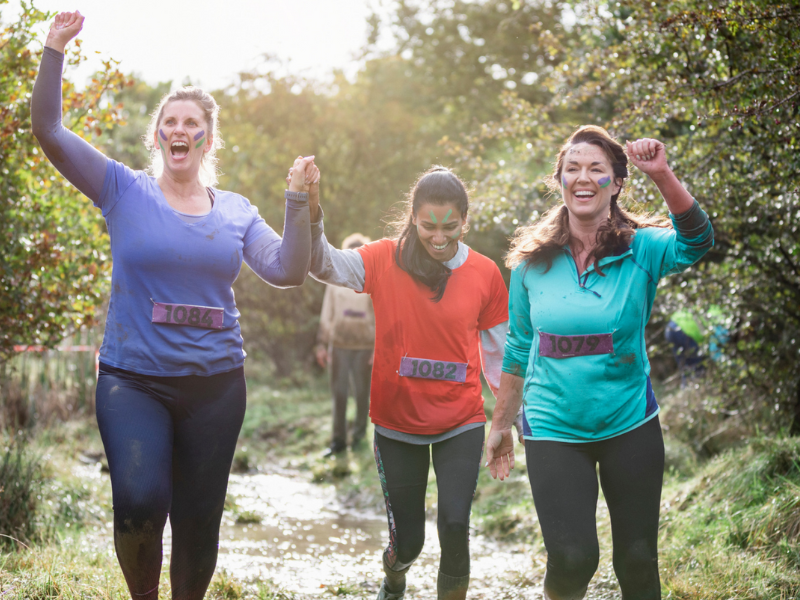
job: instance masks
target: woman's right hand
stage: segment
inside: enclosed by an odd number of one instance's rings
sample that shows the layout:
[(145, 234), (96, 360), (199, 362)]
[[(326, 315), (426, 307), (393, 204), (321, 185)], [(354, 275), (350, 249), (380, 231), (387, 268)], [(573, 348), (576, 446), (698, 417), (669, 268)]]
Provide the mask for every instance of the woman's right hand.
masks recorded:
[[(309, 194), (309, 205), (311, 221), (318, 222), (319, 200), (319, 186), (321, 175), (319, 169), (313, 162), (313, 156), (311, 156), (312, 162), (305, 167), (303, 179), (305, 186), (303, 190)], [(295, 179), (296, 168), (302, 157), (298, 157), (295, 161), (295, 166), (289, 169), (286, 179), (287, 184), (292, 191), (292, 183)], [(300, 179), (299, 172), (296, 179)]]
[(45, 45), (63, 54), (68, 42), (77, 36), (82, 29), (85, 18), (77, 9), (75, 12), (64, 12), (58, 13), (51, 25)]
[(490, 469), (490, 473), (493, 479), (499, 478), (502, 481), (510, 477), (510, 472), (515, 466), (514, 439), (511, 429), (502, 430), (498, 431), (491, 427), (489, 434), (486, 439), (484, 460), (486, 466)]

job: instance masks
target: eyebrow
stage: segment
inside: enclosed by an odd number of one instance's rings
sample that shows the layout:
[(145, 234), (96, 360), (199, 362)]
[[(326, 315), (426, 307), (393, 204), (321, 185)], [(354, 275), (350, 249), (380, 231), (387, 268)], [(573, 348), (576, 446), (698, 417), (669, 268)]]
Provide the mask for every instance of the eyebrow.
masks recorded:
[[(606, 164), (600, 161), (595, 161), (591, 163), (590, 166), (601, 165), (602, 165)], [(571, 164), (579, 164), (577, 161), (573, 160), (569, 160), (568, 163)]]

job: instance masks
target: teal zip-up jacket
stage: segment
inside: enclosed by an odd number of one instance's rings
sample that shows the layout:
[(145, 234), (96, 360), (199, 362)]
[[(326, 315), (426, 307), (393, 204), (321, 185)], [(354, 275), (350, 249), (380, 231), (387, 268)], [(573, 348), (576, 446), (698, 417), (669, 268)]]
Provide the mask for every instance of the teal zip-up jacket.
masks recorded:
[(545, 273), (543, 267), (521, 263), (511, 274), (509, 305), (509, 332), (506, 341), (503, 372), (525, 377), (523, 392), (525, 439), (585, 442), (607, 439), (634, 429), (657, 415), (659, 410), (650, 382), (650, 364), (646, 353), (645, 328), (650, 316), (659, 278), (685, 270), (701, 258), (713, 244), (713, 229), (705, 213), (696, 202), (690, 210), (680, 215), (669, 215), (675, 228), (645, 228), (637, 230), (629, 247), (599, 261), (604, 276), (600, 276), (592, 265), (579, 275), (575, 262), (568, 248), (554, 259), (551, 269)]

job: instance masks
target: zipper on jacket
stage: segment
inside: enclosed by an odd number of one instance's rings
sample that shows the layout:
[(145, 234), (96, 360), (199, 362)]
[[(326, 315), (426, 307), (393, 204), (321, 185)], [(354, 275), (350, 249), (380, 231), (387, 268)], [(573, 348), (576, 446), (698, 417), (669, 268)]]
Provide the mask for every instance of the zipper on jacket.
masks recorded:
[(583, 282), (581, 282), (581, 276), (578, 270), (577, 263), (574, 258), (570, 251), (565, 249), (564, 251), (569, 257), (572, 261), (575, 268), (578, 283), (581, 288), (590, 292), (594, 294), (597, 298), (603, 298), (600, 294), (595, 291), (585, 286), (587, 279), (588, 281), (589, 271), (584, 274)]

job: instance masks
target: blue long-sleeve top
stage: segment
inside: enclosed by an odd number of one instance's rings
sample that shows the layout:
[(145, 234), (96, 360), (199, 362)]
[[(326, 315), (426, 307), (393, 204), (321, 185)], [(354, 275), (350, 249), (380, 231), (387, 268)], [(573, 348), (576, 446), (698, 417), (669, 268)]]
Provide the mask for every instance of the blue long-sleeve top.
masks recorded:
[(655, 416), (660, 411), (650, 383), (650, 369), (644, 336), (660, 278), (683, 271), (702, 257), (713, 244), (713, 230), (706, 214), (696, 202), (690, 210), (680, 215), (670, 215), (675, 228), (645, 228), (637, 230), (629, 247), (599, 261), (605, 276), (600, 276), (592, 265), (580, 274), (568, 247), (554, 260), (550, 270), (523, 262), (512, 271), (509, 296), (509, 331), (506, 341), (503, 371), (524, 378), (525, 439), (587, 442), (610, 438), (634, 429)]
[[(283, 239), (267, 225), (247, 199), (235, 193), (212, 189), (213, 205), (209, 214), (196, 216), (181, 215), (169, 205), (155, 178), (110, 159), (62, 125), (61, 76), (64, 55), (46, 47), (32, 97), (31, 111), (33, 131), (52, 164), (102, 211), (109, 231), (113, 263), (111, 293), (100, 360), (112, 366), (147, 375), (210, 375), (241, 367), (245, 357), (232, 286), (244, 261), (267, 283), (280, 287), (300, 286), (309, 270), (311, 247), (310, 217), (307, 203), (287, 201)], [(222, 328), (154, 322), (154, 303), (222, 308)]]

